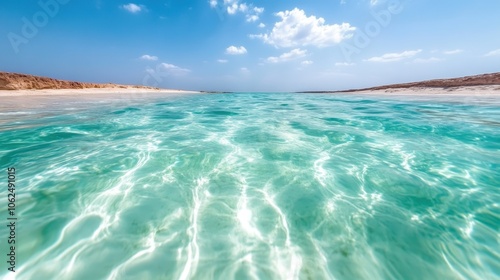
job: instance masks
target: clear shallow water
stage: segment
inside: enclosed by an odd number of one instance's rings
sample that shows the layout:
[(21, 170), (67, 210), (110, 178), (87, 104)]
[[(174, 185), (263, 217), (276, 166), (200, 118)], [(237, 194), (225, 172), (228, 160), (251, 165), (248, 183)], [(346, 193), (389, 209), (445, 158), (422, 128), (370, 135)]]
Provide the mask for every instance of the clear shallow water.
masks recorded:
[[(20, 108), (15, 98), (4, 101), (0, 113), (0, 167), (14, 166), (17, 170), (18, 256), (17, 279), (462, 279), (492, 279), (500, 277), (500, 103), (497, 98), (421, 97), (417, 98), (395, 97), (249, 93), (204, 95), (113, 98), (88, 97), (82, 101), (62, 97), (42, 98)], [(5, 226), (0, 228), (0, 236), (8, 236)], [(3, 240), (0, 245), (4, 253), (7, 243)], [(6, 198), (6, 190), (2, 187), (0, 196)]]

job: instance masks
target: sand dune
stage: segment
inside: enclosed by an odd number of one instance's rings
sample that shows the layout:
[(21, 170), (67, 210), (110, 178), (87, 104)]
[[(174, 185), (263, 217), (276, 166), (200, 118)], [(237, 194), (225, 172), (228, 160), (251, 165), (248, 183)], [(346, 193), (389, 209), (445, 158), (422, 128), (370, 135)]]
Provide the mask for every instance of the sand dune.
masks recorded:
[(143, 86), (129, 85), (121, 85), (109, 83), (104, 84), (94, 83), (89, 83), (59, 80), (51, 78), (23, 74), (4, 72), (0, 72), (0, 90), (26, 90), (61, 89), (86, 89), (107, 88), (128, 89), (126, 88), (145, 89), (155, 89), (157, 88)]

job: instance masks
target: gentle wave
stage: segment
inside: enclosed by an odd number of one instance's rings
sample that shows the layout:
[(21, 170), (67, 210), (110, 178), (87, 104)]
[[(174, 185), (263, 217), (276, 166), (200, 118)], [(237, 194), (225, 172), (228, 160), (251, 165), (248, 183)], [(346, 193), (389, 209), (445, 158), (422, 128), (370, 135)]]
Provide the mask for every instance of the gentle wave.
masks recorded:
[[(49, 107), (23, 108), (23, 113), (4, 112), (1, 116), (15, 115), (16, 119), (3, 119), (0, 123), (0, 161), (2, 168), (13, 165), (18, 171), (18, 261), (16, 279), (462, 279), (492, 279), (500, 277), (500, 203), (500, 129), (500, 105), (482, 100), (411, 99), (369, 96), (247, 93), (160, 97), (102, 102), (94, 100), (72, 101), (73, 111), (64, 109), (64, 101)], [(1, 227), (0, 236), (7, 236), (6, 227)]]

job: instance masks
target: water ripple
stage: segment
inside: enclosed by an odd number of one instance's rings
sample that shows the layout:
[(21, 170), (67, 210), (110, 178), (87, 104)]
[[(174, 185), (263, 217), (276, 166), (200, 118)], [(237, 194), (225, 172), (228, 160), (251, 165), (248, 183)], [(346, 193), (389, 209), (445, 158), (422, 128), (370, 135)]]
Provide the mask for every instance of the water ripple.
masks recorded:
[[(500, 196), (498, 190), (500, 183), (500, 104), (497, 100), (463, 97), (450, 100), (445, 97), (384, 97), (351, 95), (238, 93), (232, 94), (114, 98), (108, 97), (54, 100), (46, 99), (22, 105), (16, 112), (10, 103), (0, 111), (0, 162), (2, 167), (15, 166), (18, 171), (18, 218), (23, 224), (19, 231), (17, 279), (494, 279), (500, 278)], [(0, 228), (0, 235), (7, 235), (6, 228)]]

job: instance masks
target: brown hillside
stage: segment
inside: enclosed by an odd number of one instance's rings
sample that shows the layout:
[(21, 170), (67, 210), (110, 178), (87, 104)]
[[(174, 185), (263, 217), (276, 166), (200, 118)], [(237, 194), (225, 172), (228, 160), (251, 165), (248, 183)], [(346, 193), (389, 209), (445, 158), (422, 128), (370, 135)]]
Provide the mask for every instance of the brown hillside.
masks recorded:
[(33, 90), (42, 89), (74, 89), (97, 88), (145, 88), (152, 89), (152, 87), (140, 86), (133, 86), (121, 85), (109, 83), (105, 84), (91, 83), (77, 82), (61, 80), (50, 78), (23, 74), (4, 72), (0, 72), (0, 90), (20, 90), (35, 89)]

